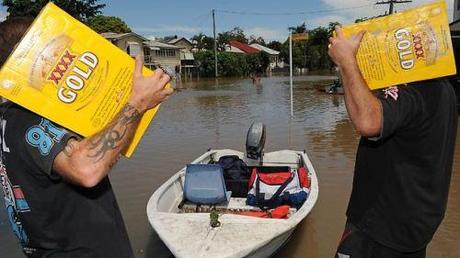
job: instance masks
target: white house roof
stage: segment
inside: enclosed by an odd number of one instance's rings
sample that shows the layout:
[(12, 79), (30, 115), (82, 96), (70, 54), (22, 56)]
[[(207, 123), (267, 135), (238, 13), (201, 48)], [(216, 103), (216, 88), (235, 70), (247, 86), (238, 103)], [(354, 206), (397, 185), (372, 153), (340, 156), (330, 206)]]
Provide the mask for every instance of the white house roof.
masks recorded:
[(178, 42), (183, 39), (189, 43), (190, 44), (192, 44), (192, 42), (186, 38), (184, 37), (179, 37), (181, 38), (176, 38), (171, 40), (166, 43), (170, 44), (174, 44)]
[(109, 40), (118, 40), (124, 37), (129, 36), (134, 36), (139, 38), (143, 40), (147, 40), (146, 38), (133, 32), (127, 33), (117, 33), (107, 32), (105, 33), (101, 33), (100, 35)]
[(258, 44), (256, 43), (252, 44), (250, 44), (250, 46), (264, 52), (268, 53), (270, 55), (279, 55), (280, 52), (269, 48)]
[(172, 49), (180, 49), (182, 48), (173, 45), (164, 43), (157, 41), (150, 40), (148, 41), (144, 41), (144, 44), (149, 47), (152, 48)]

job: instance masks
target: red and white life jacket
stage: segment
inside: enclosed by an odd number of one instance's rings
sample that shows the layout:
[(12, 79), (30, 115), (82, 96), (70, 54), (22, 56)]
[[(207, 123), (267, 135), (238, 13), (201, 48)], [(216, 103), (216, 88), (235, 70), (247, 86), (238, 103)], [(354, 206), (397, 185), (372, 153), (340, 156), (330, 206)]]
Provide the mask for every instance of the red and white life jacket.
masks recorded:
[(287, 204), (293, 207), (299, 208), (307, 198), (310, 190), (310, 180), (308, 173), (304, 167), (297, 169), (289, 169), (284, 171), (268, 172), (264, 172), (260, 171), (256, 168), (253, 169), (249, 182), (249, 189), (247, 200), (247, 205), (257, 206), (263, 209), (268, 208), (272, 208)]

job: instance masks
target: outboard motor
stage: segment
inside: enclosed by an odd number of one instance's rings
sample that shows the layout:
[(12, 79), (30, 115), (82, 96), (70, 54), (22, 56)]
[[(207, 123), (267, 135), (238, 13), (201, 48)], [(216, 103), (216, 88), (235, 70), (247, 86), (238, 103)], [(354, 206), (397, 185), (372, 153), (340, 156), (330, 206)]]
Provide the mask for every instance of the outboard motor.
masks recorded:
[(246, 144), (246, 155), (245, 160), (248, 166), (253, 166), (262, 165), (263, 157), (264, 146), (266, 137), (266, 129), (264, 124), (258, 122), (254, 122), (251, 126), (248, 131), (247, 135)]

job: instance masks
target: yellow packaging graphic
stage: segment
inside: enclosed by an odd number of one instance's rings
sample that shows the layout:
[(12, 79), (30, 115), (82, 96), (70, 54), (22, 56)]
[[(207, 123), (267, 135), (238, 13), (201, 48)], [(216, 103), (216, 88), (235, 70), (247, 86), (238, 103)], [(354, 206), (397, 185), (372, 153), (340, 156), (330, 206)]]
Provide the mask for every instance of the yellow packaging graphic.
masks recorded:
[[(0, 71), (0, 95), (85, 137), (89, 136), (101, 130), (118, 113), (128, 100), (131, 91), (134, 60), (107, 40), (54, 5), (50, 3), (42, 11)], [(130, 158), (147, 127), (157, 111), (158, 107), (145, 113), (137, 129), (134, 137), (130, 145), (123, 153)], [(144, 75), (150, 75), (154, 73), (144, 67)]]
[(377, 89), (400, 84), (446, 76), (456, 74), (456, 69), (445, 2), (441, 1), (395, 14), (362, 22), (354, 25), (346, 26), (342, 29), (347, 38), (362, 31), (366, 31), (357, 56), (359, 67), (370, 89)]

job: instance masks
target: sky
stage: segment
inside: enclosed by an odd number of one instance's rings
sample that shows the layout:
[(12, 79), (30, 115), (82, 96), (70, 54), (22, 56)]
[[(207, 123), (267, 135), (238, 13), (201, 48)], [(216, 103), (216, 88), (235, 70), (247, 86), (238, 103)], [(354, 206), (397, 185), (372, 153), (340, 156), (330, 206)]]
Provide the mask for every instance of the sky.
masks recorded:
[[(212, 9), (216, 9), (216, 27), (217, 33), (230, 30), (237, 26), (241, 27), (247, 36), (263, 37), (266, 41), (283, 40), (288, 36), (288, 27), (295, 26), (305, 23), (309, 29), (321, 26), (327, 26), (329, 22), (337, 21), (343, 24), (352, 23), (355, 19), (383, 14), (388, 10), (388, 5), (375, 5), (378, 0), (245, 0), (170, 0), (166, 1), (136, 0), (127, 1), (121, 0), (110, 1), (106, 0), (99, 0), (107, 5), (103, 10), (104, 15), (121, 17), (134, 32), (149, 38), (154, 38), (172, 35), (183, 36), (189, 38), (201, 32), (212, 37)], [(414, 0), (413, 3), (399, 4), (395, 6), (396, 11), (414, 7), (426, 3), (430, 3), (435, 0)], [(454, 0), (446, 0), (450, 21), (452, 21)], [(0, 22), (7, 15), (5, 7), (0, 7)]]

